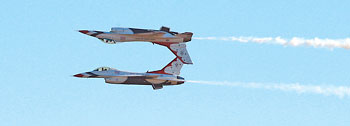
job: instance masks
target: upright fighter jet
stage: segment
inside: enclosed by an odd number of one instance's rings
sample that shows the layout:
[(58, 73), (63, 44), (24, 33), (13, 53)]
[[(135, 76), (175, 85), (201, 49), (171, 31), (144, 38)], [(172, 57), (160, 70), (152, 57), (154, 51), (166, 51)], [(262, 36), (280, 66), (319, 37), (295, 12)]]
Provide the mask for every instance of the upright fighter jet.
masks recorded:
[(169, 49), (185, 64), (193, 64), (191, 59), (186, 48), (186, 46), (185, 42), (187, 42), (191, 41), (191, 40), (193, 33), (189, 32), (181, 33), (170, 31), (170, 28), (162, 26), (159, 31), (157, 30), (131, 28), (113, 27), (112, 26), (111, 31), (107, 32), (100, 31), (86, 30), (79, 30), (81, 33), (98, 38), (100, 40), (105, 43), (110, 44), (115, 44), (124, 42), (143, 41), (150, 42), (154, 44), (158, 44), (164, 46), (165, 46)]
[(176, 58), (166, 65), (163, 69), (155, 71), (148, 71), (145, 73), (141, 73), (122, 71), (113, 68), (105, 67), (101, 67), (89, 72), (86, 72), (74, 75), (74, 77), (89, 78), (103, 78), (105, 79), (105, 83), (116, 84), (138, 85), (152, 85), (152, 86), (154, 90), (163, 88), (163, 84), (164, 86), (171, 85), (176, 85), (183, 84), (185, 80), (184, 79), (184, 78), (179, 76), (181, 68), (182, 68), (183, 64), (181, 60), (179, 60), (176, 56)]

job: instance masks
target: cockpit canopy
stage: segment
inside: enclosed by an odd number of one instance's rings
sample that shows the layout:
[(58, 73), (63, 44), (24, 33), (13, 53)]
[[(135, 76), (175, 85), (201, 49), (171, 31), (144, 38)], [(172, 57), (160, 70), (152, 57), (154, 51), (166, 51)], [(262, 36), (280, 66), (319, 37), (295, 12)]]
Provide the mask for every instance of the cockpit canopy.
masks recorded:
[(94, 70), (95, 71), (107, 71), (111, 69), (112, 68), (106, 67), (100, 67)]
[(112, 27), (111, 30), (111, 32), (119, 34), (134, 34), (133, 31), (128, 28), (116, 27)]

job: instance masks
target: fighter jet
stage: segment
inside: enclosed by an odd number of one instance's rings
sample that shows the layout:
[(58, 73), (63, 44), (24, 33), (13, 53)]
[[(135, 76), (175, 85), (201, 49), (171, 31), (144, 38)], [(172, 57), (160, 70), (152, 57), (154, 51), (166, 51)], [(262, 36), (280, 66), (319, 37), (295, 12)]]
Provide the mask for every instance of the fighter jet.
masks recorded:
[(81, 33), (98, 38), (100, 40), (105, 43), (110, 44), (115, 44), (125, 42), (133, 42), (138, 41), (149, 42), (160, 45), (165, 46), (169, 49), (185, 64), (193, 64), (191, 59), (186, 48), (186, 46), (185, 42), (190, 42), (193, 34), (194, 33), (188, 32), (181, 33), (170, 31), (170, 28), (162, 26), (159, 30), (144, 29), (132, 28), (113, 27), (112, 26), (111, 31), (107, 32), (90, 30), (79, 30)]
[(184, 78), (179, 76), (181, 68), (182, 68), (183, 64), (178, 58), (176, 58), (173, 60), (162, 69), (161, 70), (153, 71), (148, 71), (145, 73), (141, 73), (122, 71), (113, 68), (105, 67), (101, 67), (89, 72), (80, 73), (72, 76), (75, 76), (73, 77), (88, 78), (103, 78), (105, 79), (105, 83), (114, 84), (140, 85), (152, 85), (152, 86), (154, 90), (163, 88), (163, 84), (164, 86), (173, 85), (179, 85), (184, 83), (185, 82)]

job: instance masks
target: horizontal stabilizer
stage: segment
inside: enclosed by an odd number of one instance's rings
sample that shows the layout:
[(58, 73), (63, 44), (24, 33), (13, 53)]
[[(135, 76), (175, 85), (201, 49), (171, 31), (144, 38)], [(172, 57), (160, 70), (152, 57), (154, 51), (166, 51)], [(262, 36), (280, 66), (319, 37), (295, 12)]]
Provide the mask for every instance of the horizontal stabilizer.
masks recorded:
[(141, 33), (133, 34), (129, 34), (131, 35), (126, 34), (123, 36), (127, 36), (134, 37), (136, 36), (141, 37), (162, 37), (165, 33), (166, 35), (166, 33), (158, 31), (155, 31), (151, 32)]

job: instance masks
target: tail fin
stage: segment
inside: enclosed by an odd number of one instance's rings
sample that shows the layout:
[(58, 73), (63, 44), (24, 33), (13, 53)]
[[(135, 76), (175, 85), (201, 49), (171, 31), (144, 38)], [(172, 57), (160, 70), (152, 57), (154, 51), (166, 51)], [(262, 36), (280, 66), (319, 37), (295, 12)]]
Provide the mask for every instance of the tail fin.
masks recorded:
[(180, 71), (183, 65), (182, 61), (176, 57), (174, 60), (173, 60), (163, 68), (161, 70), (146, 72), (149, 73), (153, 73), (164, 74), (168, 74), (179, 75), (180, 73)]
[(179, 59), (182, 63), (187, 64), (193, 64), (193, 63), (190, 57), (186, 48), (186, 44), (184, 43), (173, 43), (159, 42), (155, 42), (153, 43), (158, 44), (164, 46), (165, 46), (175, 54)]

